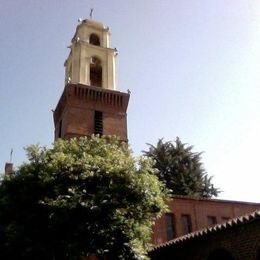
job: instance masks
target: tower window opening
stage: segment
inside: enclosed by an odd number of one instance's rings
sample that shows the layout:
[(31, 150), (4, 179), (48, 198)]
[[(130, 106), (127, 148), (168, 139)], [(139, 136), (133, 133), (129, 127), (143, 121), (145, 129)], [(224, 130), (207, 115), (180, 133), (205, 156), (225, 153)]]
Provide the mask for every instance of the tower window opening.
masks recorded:
[(68, 74), (68, 76), (71, 80), (72, 74), (72, 64), (70, 64)]
[(100, 46), (100, 41), (99, 37), (95, 34), (91, 34), (89, 38), (89, 43), (93, 45)]
[(58, 134), (58, 138), (61, 138), (62, 132), (62, 120), (60, 120), (59, 125)]
[(99, 111), (95, 111), (94, 120), (94, 133), (96, 134), (103, 135), (103, 113)]
[(91, 57), (90, 68), (90, 85), (93, 86), (102, 87), (102, 71), (101, 60), (95, 57)]

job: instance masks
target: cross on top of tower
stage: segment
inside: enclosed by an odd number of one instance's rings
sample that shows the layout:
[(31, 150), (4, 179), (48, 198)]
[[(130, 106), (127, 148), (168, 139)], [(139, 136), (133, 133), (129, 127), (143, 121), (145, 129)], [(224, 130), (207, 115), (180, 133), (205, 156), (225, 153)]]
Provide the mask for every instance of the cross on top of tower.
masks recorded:
[(94, 12), (93, 8), (91, 8), (90, 13), (90, 19), (93, 19), (93, 10)]

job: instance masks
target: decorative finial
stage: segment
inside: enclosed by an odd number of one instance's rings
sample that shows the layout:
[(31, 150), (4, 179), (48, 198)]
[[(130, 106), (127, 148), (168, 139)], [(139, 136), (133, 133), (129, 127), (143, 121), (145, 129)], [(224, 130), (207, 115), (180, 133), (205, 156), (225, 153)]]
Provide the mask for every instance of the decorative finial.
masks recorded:
[(93, 8), (91, 8), (90, 13), (90, 19), (93, 19)]
[(10, 164), (12, 162), (13, 150), (13, 149), (12, 147), (10, 154)]
[(115, 57), (116, 56), (118, 55), (118, 51), (115, 47), (114, 49), (115, 53)]

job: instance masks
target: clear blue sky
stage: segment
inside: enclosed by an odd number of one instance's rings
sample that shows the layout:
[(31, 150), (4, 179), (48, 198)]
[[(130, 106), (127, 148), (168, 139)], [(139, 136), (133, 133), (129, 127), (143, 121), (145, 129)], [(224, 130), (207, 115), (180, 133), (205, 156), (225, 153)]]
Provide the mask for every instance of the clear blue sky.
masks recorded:
[(97, 1), (69, 0), (47, 0), (43, 1), (27, 0), (0, 1), (0, 55), (1, 59), (0, 68), (0, 168), (4, 169), (4, 163), (8, 161), (11, 147), (14, 151), (13, 160), (16, 166), (26, 159), (23, 147), (36, 142), (50, 147), (53, 140), (53, 125), (51, 109), (55, 108), (64, 86), (64, 69), (63, 64), (68, 54), (68, 46), (75, 30), (78, 17), (85, 18), (89, 16), (90, 7), (94, 7), (94, 18), (109, 26), (112, 33), (112, 46), (120, 50), (117, 62), (118, 82), (118, 89), (122, 91), (130, 89), (132, 93), (128, 111), (128, 131), (130, 143), (136, 155), (140, 155), (142, 150), (147, 148), (146, 143), (155, 144), (161, 136), (166, 140), (174, 140), (177, 135), (184, 142), (194, 145), (194, 151), (204, 151), (203, 162), (208, 174), (214, 176), (213, 182), (224, 191), (219, 198), (242, 200), (260, 201), (259, 177), (260, 115), (260, 2), (256, 0), (195, 0), (124, 0)]

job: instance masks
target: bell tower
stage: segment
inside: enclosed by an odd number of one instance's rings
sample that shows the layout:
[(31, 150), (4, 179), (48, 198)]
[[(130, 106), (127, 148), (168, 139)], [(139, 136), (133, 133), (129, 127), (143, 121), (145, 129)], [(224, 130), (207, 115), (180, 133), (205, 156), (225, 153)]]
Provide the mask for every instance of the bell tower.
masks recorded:
[(117, 50), (110, 47), (110, 34), (108, 26), (105, 28), (100, 22), (90, 19), (84, 19), (77, 27), (71, 42), (69, 55), (64, 64), (65, 68), (65, 87), (60, 99), (54, 112), (55, 140), (59, 138), (68, 138), (80, 136), (88, 136), (92, 134), (109, 135), (117, 135), (123, 141), (127, 141), (127, 116), (126, 112), (130, 94), (116, 91), (116, 68), (115, 63), (117, 55)]

